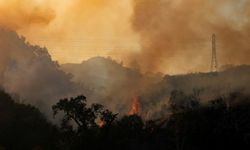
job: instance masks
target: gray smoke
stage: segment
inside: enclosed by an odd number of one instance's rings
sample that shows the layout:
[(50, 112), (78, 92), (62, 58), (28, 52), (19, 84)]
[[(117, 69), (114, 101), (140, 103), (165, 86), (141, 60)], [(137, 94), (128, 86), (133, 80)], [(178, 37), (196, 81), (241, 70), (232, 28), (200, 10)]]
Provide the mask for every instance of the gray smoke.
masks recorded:
[(131, 102), (132, 97), (138, 96), (143, 92), (145, 88), (155, 83), (161, 79), (161, 75), (151, 74), (153, 75), (146, 75), (142, 74), (137, 70), (124, 67), (122, 63), (118, 63), (110, 58), (96, 57), (84, 61), (80, 64), (68, 64), (62, 65), (63, 70), (68, 73), (71, 73), (73, 77), (73, 81), (81, 84), (84, 89), (89, 89), (85, 93), (88, 98), (93, 102), (102, 103), (113, 111), (118, 112), (121, 114), (127, 114), (130, 108)]
[(44, 113), (49, 114), (51, 109), (51, 105), (55, 103), (61, 98), (74, 94), (77, 90), (75, 85), (70, 80), (70, 76), (65, 73), (59, 69), (57, 62), (52, 61), (50, 56), (46, 48), (42, 48), (38, 46), (34, 46), (25, 41), (25, 37), (19, 37), (15, 32), (4, 29), (0, 29), (0, 34), (0, 83), (3, 88), (9, 93), (15, 96), (20, 101), (26, 103), (32, 104), (39, 107)]
[[(163, 80), (154, 86), (151, 87), (144, 91), (142, 95), (142, 99), (143, 115), (147, 118), (160, 118), (165, 116), (170, 113), (168, 108), (171, 92), (175, 90), (182, 91), (184, 95), (195, 95), (199, 99), (200, 103), (206, 103), (210, 101), (221, 97), (225, 98), (229, 96), (233, 93), (240, 93), (244, 95), (249, 95), (250, 93), (250, 78), (249, 76), (250, 72), (250, 66), (246, 65), (242, 65), (240, 66), (233, 66), (221, 71), (217, 73), (200, 73), (180, 75), (176, 75), (172, 76), (166, 75)], [(237, 103), (238, 99), (233, 99), (233, 103)], [(178, 103), (178, 101), (175, 102)]]
[(250, 1), (248, 0), (194, 0), (134, 0), (134, 12), (132, 20), (132, 24), (135, 31), (140, 35), (142, 48), (141, 52), (137, 54), (131, 54), (131, 60), (137, 60), (142, 70), (147, 71), (160, 71), (168, 73), (175, 74), (191, 72), (208, 71), (211, 55), (211, 36), (214, 32), (217, 36), (219, 64), (250, 64), (249, 58), (250, 56), (249, 49), (250, 19)]
[(122, 63), (118, 63), (110, 58), (97, 57), (84, 61), (80, 64), (66, 64), (61, 66), (56, 62), (52, 61), (47, 49), (31, 45), (22, 37), (18, 36), (15, 32), (3, 29), (0, 32), (0, 85), (17, 100), (21, 102), (28, 103), (39, 107), (41, 111), (51, 118), (51, 106), (57, 102), (61, 98), (73, 96), (80, 94), (84, 94), (90, 103), (100, 103), (106, 106), (113, 111), (122, 115), (128, 113), (131, 102), (131, 98), (135, 96), (139, 96), (140, 106), (140, 113), (146, 118), (159, 118), (165, 116), (169, 113), (168, 109), (168, 105), (170, 94), (173, 90), (180, 90), (189, 95), (199, 91), (199, 96), (204, 102), (222, 96), (226, 96), (230, 93), (235, 92), (241, 92), (247, 94), (250, 92), (250, 86), (246, 83), (250, 83), (250, 66), (244, 66), (232, 67), (216, 74), (208, 73), (202, 73), (181, 75), (171, 76), (167, 75), (162, 79), (162, 75), (150, 74), (143, 74), (138, 70), (124, 67)]

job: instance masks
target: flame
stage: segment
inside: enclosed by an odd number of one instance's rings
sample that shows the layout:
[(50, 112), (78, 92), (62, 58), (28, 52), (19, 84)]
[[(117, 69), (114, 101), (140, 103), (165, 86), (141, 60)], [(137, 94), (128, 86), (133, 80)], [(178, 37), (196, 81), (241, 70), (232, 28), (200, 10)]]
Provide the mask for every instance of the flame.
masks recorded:
[(139, 113), (139, 104), (138, 97), (136, 96), (134, 96), (131, 101), (132, 103), (131, 102), (131, 107), (129, 113), (127, 114), (131, 115), (135, 115)]
[(103, 120), (99, 120), (97, 121), (97, 125), (99, 128), (103, 128), (105, 126), (105, 122)]

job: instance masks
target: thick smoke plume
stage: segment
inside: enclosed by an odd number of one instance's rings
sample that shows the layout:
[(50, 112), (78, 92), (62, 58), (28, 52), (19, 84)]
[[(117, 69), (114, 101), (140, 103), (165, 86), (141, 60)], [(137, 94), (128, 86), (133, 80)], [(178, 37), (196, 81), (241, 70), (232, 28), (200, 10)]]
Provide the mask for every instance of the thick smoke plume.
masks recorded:
[(129, 110), (131, 99), (134, 95), (141, 93), (144, 88), (156, 81), (160, 80), (160, 77), (147, 77), (141, 74), (138, 70), (134, 70), (127, 68), (113, 60), (109, 58), (97, 57), (84, 61), (80, 64), (66, 64), (60, 66), (57, 62), (53, 61), (47, 49), (29, 44), (24, 37), (18, 36), (16, 32), (5, 29), (0, 29), (0, 86), (7, 92), (11, 94), (14, 98), (22, 103), (28, 103), (36, 106), (49, 117), (52, 117), (51, 106), (56, 103), (59, 99), (83, 94), (88, 97), (88, 103), (101, 103), (113, 111), (122, 114), (127, 114)]
[[(149, 118), (158, 118), (165, 110), (171, 91), (179, 89), (189, 94), (194, 89), (205, 89), (202, 96), (206, 99), (210, 99), (211, 94), (222, 95), (228, 91), (238, 91), (244, 89), (244, 93), (249, 93), (249, 88), (245, 84), (249, 82), (249, 68), (244, 68), (238, 80), (234, 77), (239, 75), (239, 71), (225, 72), (217, 76), (212, 76), (208, 74), (180, 76), (166, 76), (160, 84), (152, 85), (157, 81), (161, 80), (161, 76), (141, 74), (139, 70), (146, 72), (155, 72), (160, 71), (170, 73), (181, 73), (191, 71), (205, 71), (209, 69), (211, 53), (211, 34), (215, 33), (218, 38), (218, 56), (220, 64), (241, 64), (250, 62), (249, 58), (250, 10), (250, 2), (246, 0), (233, 1), (233, 0), (210, 1), (192, 0), (134, 0), (134, 10), (132, 20), (133, 30), (140, 35), (142, 50), (137, 52), (133, 51), (124, 52), (131, 54), (127, 57), (133, 67), (138, 68), (133, 70), (109, 59), (98, 57), (90, 59), (79, 64), (69, 64), (60, 66), (52, 60), (46, 48), (31, 45), (25, 39), (20, 37), (14, 32), (7, 30), (0, 30), (0, 84), (7, 92), (17, 96), (22, 101), (36, 105), (44, 112), (49, 113), (51, 106), (60, 98), (81, 94), (87, 95), (89, 101), (105, 104), (115, 112), (128, 113), (132, 96), (138, 95), (141, 109)], [(0, 25), (28, 35), (30, 41), (39, 41), (43, 44), (57, 49), (61, 56), (71, 56), (70, 59), (60, 56), (60, 61), (71, 62), (80, 62), (86, 55), (91, 56), (101, 54), (105, 54), (116, 57), (114, 49), (108, 51), (96, 50), (100, 48), (111, 49), (122, 44), (128, 46), (130, 42), (126, 43), (123, 38), (135, 40), (135, 33), (131, 32), (128, 20), (130, 10), (128, 1), (106, 0), (90, 0), (82, 1), (78, 0), (70, 1), (56, 0), (52, 2), (31, 0), (20, 1), (16, 0), (0, 1)], [(80, 45), (85, 42), (89, 44)], [(230, 84), (230, 89), (226, 88)]]
[(120, 61), (120, 56), (139, 48), (138, 39), (130, 27), (130, 18), (133, 12), (132, 4), (132, 0), (116, 1), (118, 0), (20, 0), (0, 0), (0, 25), (13, 29), (22, 35), (23, 35), (33, 44), (46, 46), (51, 54), (52, 58), (60, 63), (79, 63), (92, 57), (97, 56), (111, 56)]
[(73, 75), (72, 81), (81, 85), (84, 90), (84, 93), (88, 98), (91, 102), (101, 103), (113, 111), (122, 114), (128, 114), (130, 107), (131, 100), (138, 95), (143, 92), (145, 88), (161, 80), (161, 75), (154, 75), (148, 76), (141, 74), (138, 70), (134, 70), (130, 68), (124, 67), (122, 63), (118, 63), (110, 58), (98, 57), (94, 57), (86, 61), (84, 61), (80, 64), (67, 64), (61, 65), (62, 69), (66, 72)]
[[(175, 104), (182, 106), (192, 100), (191, 96), (196, 98), (200, 104), (206, 104), (212, 100), (220, 98), (225, 99), (225, 98), (231, 100), (226, 102), (231, 104), (236, 105), (241, 103), (240, 99), (240, 95), (249, 95), (250, 91), (250, 86), (246, 83), (250, 82), (249, 74), (250, 72), (250, 65), (241, 65), (239, 66), (230, 66), (226, 67), (223, 71), (216, 73), (200, 73), (180, 75), (175, 75), (171, 76), (167, 74), (162, 81), (155, 85), (148, 88), (148, 90), (144, 90), (144, 92), (141, 97), (142, 100), (141, 103), (145, 117), (152, 118), (158, 118), (165, 117), (170, 114), (169, 103), (173, 91), (182, 92), (187, 97), (183, 99), (175, 99)], [(179, 92), (176, 96), (182, 96)]]
[(34, 46), (27, 43), (23, 37), (19, 37), (15, 32), (1, 29), (0, 32), (0, 86), (9, 93), (17, 97), (15, 98), (22, 102), (32, 104), (39, 107), (43, 112), (50, 115), (51, 105), (57, 102), (59, 98), (62, 98), (71, 94), (75, 94), (76, 90), (77, 92), (75, 84), (70, 81), (70, 76), (65, 73), (59, 69), (59, 66), (56, 62), (52, 61), (50, 56), (46, 48), (42, 48), (38, 46)]
[(143, 71), (163, 71), (171, 73), (179, 73), (209, 70), (209, 66), (211, 54), (211, 34), (214, 33), (217, 35), (218, 51), (219, 64), (237, 64), (250, 63), (249, 43), (250, 25), (250, 0), (241, 0), (237, 1), (233, 0), (219, 0), (221, 1), (212, 0), (207, 1), (197, 0), (135, 0), (134, 3), (133, 27), (135, 31), (139, 33), (141, 37), (142, 51), (137, 54), (132, 54), (132, 60), (137, 59)]
[[(219, 64), (238, 64), (249, 63), (248, 43), (249, 39), (249, 6), (250, 8), (249, 0), (223, 0), (219, 1), (213, 0), (206, 1), (196, 0), (130, 0), (123, 1), (111, 0), (56, 0), (52, 1), (48, 0), (26, 0), (22, 1), (16, 0), (0, 0), (0, 25), (8, 27), (12, 29), (18, 29), (17, 32), (25, 35), (30, 42), (48, 47), (53, 58), (57, 60), (61, 63), (71, 63), (80, 62), (85, 59), (98, 55), (105, 56), (111, 56), (116, 59), (123, 59), (126, 65), (130, 64), (134, 67), (141, 68), (142, 71), (161, 72), (174, 74), (190, 72), (205, 71), (209, 70), (209, 66), (211, 53), (211, 34), (215, 33), (217, 36)], [(137, 41), (140, 36), (141, 42)], [(137, 63), (128, 63), (135, 62), (136, 59)], [(131, 29), (132, 24), (133, 32)]]
[(23, 1), (15, 0), (0, 0), (0, 25), (10, 29), (16, 30), (17, 29), (27, 28), (31, 26), (32, 25), (47, 25), (55, 18), (55, 14), (54, 10), (50, 7), (46, 1), (42, 2), (40, 2), (32, 0), (21, 0)]

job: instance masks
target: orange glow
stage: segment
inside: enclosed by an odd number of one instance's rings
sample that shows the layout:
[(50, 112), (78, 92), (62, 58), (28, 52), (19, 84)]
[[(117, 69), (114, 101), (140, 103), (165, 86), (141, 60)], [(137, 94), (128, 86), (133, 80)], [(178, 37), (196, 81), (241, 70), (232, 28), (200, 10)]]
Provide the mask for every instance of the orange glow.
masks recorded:
[(105, 122), (101, 120), (98, 120), (97, 125), (99, 128), (103, 128), (105, 124)]
[(131, 17), (133, 13), (133, 5), (132, 0), (126, 0), (122, 1), (114, 0), (39, 0), (26, 0), (22, 1), (18, 0), (0, 0), (0, 26), (7, 27), (17, 31), (21, 35), (25, 36), (31, 44), (36, 44), (47, 47), (52, 57), (52, 59), (57, 61), (61, 64), (66, 63), (80, 63), (83, 61), (95, 56), (102, 56), (106, 57), (110, 56), (119, 61), (121, 60), (124, 55), (130, 52), (138, 51), (140, 47), (139, 38), (135, 32), (131, 29)]
[(129, 113), (127, 114), (132, 115), (137, 115), (139, 112), (139, 104), (138, 97), (136, 96), (134, 96), (131, 101), (132, 103), (131, 102), (131, 107)]

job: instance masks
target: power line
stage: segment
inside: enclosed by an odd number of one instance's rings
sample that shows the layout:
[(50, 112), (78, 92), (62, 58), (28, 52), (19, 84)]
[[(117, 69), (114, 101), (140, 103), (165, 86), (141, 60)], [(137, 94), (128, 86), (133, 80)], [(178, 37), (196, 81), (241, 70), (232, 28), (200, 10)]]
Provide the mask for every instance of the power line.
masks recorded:
[(211, 72), (217, 72), (218, 68), (217, 56), (216, 51), (216, 35), (214, 34), (212, 34), (212, 52), (211, 67)]

